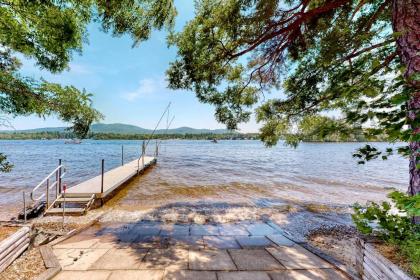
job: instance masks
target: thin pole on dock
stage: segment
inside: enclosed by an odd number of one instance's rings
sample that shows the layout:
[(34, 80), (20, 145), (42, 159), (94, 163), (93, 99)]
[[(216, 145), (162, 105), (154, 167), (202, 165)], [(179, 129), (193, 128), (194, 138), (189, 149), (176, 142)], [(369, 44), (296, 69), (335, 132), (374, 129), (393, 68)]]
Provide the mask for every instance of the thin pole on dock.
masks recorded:
[(104, 181), (104, 159), (102, 159), (101, 162), (101, 193), (103, 193)]
[(144, 140), (143, 139), (142, 150), (142, 169), (144, 169), (144, 161), (145, 153), (146, 145)]
[(59, 165), (60, 167), (58, 171), (58, 187), (60, 195), (62, 193), (61, 178), (61, 167), (62, 161), (63, 160), (59, 159)]
[(23, 212), (24, 220), (25, 224), (27, 222), (26, 207), (26, 198), (24, 190), (23, 192)]
[(123, 167), (124, 163), (124, 147), (122, 144), (121, 149), (121, 164)]

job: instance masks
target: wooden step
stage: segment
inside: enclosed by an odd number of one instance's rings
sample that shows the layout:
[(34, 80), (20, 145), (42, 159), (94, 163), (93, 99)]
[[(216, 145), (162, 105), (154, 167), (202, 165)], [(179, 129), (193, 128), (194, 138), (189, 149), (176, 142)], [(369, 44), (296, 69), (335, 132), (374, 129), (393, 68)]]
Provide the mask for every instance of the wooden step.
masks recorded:
[(65, 196), (67, 198), (74, 197), (76, 197), (80, 198), (79, 197), (89, 198), (94, 194), (92, 193), (67, 193), (63, 194), (62, 192), (61, 197)]
[(54, 202), (59, 203), (65, 202), (68, 203), (88, 203), (91, 199), (91, 197), (67, 197), (65, 198), (59, 198)]
[[(65, 208), (65, 212), (64, 210), (65, 215), (83, 215), (85, 212), (85, 208)], [(47, 210), (45, 214), (46, 215), (62, 215), (63, 213), (63, 208), (52, 208), (48, 210)]]

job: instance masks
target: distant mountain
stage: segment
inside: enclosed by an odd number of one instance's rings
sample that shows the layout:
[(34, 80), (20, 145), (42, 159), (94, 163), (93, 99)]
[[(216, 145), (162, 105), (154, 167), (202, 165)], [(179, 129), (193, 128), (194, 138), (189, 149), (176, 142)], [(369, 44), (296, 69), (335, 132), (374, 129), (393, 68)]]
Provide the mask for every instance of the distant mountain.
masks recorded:
[[(96, 133), (105, 133), (128, 134), (149, 134), (153, 132), (153, 130), (143, 128), (133, 125), (118, 123), (108, 124), (99, 123), (91, 125), (90, 131)], [(166, 133), (166, 129), (159, 129), (154, 133), (161, 134), (165, 133), (170, 134), (202, 134), (206, 133), (219, 134), (223, 134), (231, 132), (225, 129), (198, 129), (187, 127), (181, 127), (177, 128), (169, 129)], [(66, 129), (66, 127), (48, 127), (44, 128), (40, 128), (24, 130), (16, 130), (0, 131), (0, 133), (24, 132), (24, 133), (47, 132), (64, 132)]]

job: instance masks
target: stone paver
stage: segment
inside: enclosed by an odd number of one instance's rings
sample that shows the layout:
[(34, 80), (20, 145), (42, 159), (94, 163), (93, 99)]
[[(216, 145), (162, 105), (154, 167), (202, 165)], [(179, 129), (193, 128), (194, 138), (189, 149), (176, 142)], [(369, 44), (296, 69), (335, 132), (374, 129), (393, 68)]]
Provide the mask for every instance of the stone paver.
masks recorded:
[(160, 234), (162, 236), (188, 236), (189, 234), (189, 230), (190, 226), (188, 225), (173, 224), (169, 224), (167, 225), (163, 225)]
[(91, 279), (100, 280), (107, 280), (111, 273), (110, 271), (63, 271), (53, 278), (53, 280), (93, 280)]
[(258, 223), (254, 223), (247, 225), (246, 226), (247, 230), (252, 234), (250, 235), (264, 235), (277, 234), (281, 232), (279, 232), (265, 223), (261, 223), (257, 222)]
[(219, 230), (219, 234), (223, 236), (247, 236), (251, 234), (246, 230), (246, 229), (244, 225), (238, 224), (222, 224), (218, 226)]
[(250, 272), (246, 271), (238, 271), (236, 272), (219, 272), (217, 273), (218, 277), (218, 280), (271, 280), (267, 273), (266, 272), (254, 271)]
[(196, 251), (190, 250), (189, 255), (189, 268), (193, 270), (236, 270), (236, 266), (232, 261), (227, 251), (225, 250), (212, 250)]
[(302, 247), (298, 245), (292, 246), (279, 246), (275, 248), (267, 248), (267, 252), (268, 251), (283, 265), (288, 269), (301, 269), (324, 268), (332, 268), (332, 265), (310, 252)]
[(205, 248), (216, 249), (237, 249), (241, 248), (237, 241), (236, 241), (235, 237), (227, 236), (205, 236), (203, 237)]
[(162, 239), (158, 236), (154, 235), (139, 235), (130, 245), (131, 247), (136, 248), (159, 248), (166, 247), (168, 246), (164, 246)]
[(203, 236), (206, 235), (219, 235), (218, 226), (214, 225), (206, 225), (192, 224), (190, 228), (190, 234), (193, 235)]
[(63, 270), (86, 270), (105, 254), (109, 249), (53, 249), (54, 254), (56, 255)]
[(144, 249), (124, 248), (126, 249), (111, 249), (98, 259), (94, 264), (89, 267), (89, 269), (121, 270), (126, 269), (138, 269), (140, 266), (142, 260), (145, 256), (148, 250)]
[(271, 272), (269, 273), (272, 279), (273, 280), (330, 280), (348, 280), (348, 278), (341, 273), (333, 269), (310, 269), (306, 270), (288, 270), (276, 272)]
[(275, 244), (265, 237), (263, 236), (240, 236), (236, 238), (238, 242), (242, 248), (247, 249), (267, 247), (274, 246)]
[(291, 240), (280, 234), (275, 234), (277, 235), (271, 235), (265, 236), (277, 245), (280, 246), (292, 246), (296, 244), (296, 243)]
[(202, 236), (174, 236), (169, 238), (169, 242), (170, 246), (199, 250), (197, 249), (204, 249), (204, 242)]
[[(162, 279), (164, 274), (164, 270), (125, 270), (119, 271), (117, 270), (112, 272), (110, 276), (107, 280), (156, 280), (160, 280)], [(94, 278), (92, 278), (92, 280), (97, 280)]]
[(310, 279), (321, 280), (328, 279), (341, 280), (347, 278), (327, 262), (282, 235), (280, 229), (262, 222), (250, 223), (246, 222), (231, 224), (166, 224), (147, 221), (135, 223), (99, 223), (68, 239), (54, 246), (53, 250), (63, 269), (54, 279), (73, 280), (104, 279), (111, 280), (128, 279), (141, 280), (145, 279), (160, 280), (262, 280)]
[(135, 224), (134, 228), (133, 229), (134, 232), (139, 235), (159, 235), (160, 231), (161, 231), (162, 225), (159, 223), (142, 222), (142, 223)]
[(188, 269), (188, 250), (183, 249), (179, 248), (171, 248), (167, 249), (150, 249), (140, 266), (140, 269), (176, 269), (181, 270)]
[(285, 269), (285, 267), (283, 266), (264, 249), (247, 249), (249, 250), (243, 249), (233, 249), (228, 251), (239, 270), (259, 271), (272, 270)]
[(217, 277), (215, 272), (207, 271), (199, 271), (183, 270), (180, 270), (176, 271), (166, 271), (165, 275), (164, 280), (217, 280)]

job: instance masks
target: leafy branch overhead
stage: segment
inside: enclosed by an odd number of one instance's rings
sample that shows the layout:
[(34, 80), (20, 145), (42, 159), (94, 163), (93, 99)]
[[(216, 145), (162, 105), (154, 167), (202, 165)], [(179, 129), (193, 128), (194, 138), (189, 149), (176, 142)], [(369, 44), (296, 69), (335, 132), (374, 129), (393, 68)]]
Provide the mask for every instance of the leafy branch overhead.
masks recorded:
[[(116, 36), (127, 34), (132, 37), (134, 47), (140, 42), (149, 38), (152, 29), (172, 29), (176, 12), (171, 0), (145, 0), (141, 1), (131, 0), (114, 1), (92, 0), (43, 1), (9, 0), (1, 0), (0, 5), (0, 114), (7, 114), (12, 116), (36, 114), (42, 118), (53, 114), (64, 121), (73, 123), (72, 130), (78, 138), (85, 138), (92, 122), (99, 120), (104, 116), (92, 107), (91, 94), (82, 89), (78, 89), (73, 86), (64, 86), (41, 79), (37, 80), (20, 75), (21, 63), (18, 58), (17, 53), (34, 60), (37, 66), (53, 73), (57, 73), (68, 69), (72, 56), (82, 52), (83, 44), (87, 42), (87, 26), (92, 20), (100, 23), (104, 31)], [(10, 171), (11, 166), (4, 155), (0, 153), (0, 171)]]
[[(261, 129), (262, 139), (269, 145), (274, 145), (281, 137), (293, 144), (301, 140), (295, 129), (306, 117), (321, 114), (327, 111), (337, 111), (341, 113), (341, 119), (337, 121), (338, 126), (345, 124), (355, 127), (371, 128), (365, 132), (371, 136), (385, 135), (390, 142), (414, 142), (419, 140), (419, 133), (413, 133), (413, 127), (418, 127), (419, 118), (407, 118), (408, 102), (418, 87), (417, 83), (406, 80), (415, 80), (417, 73), (405, 68), (398, 51), (397, 41), (408, 37), (411, 43), (416, 37), (411, 33), (395, 31), (395, 27), (399, 27), (398, 17), (392, 17), (393, 9), (393, 1), (383, 0), (280, 1), (276, 0), (253, 1), (233, 0), (199, 0), (196, 5), (196, 15), (181, 32), (171, 34), (170, 43), (178, 47), (178, 56), (167, 71), (170, 87), (174, 89), (188, 89), (195, 92), (199, 100), (216, 106), (216, 118), (232, 129), (237, 128), (238, 123), (248, 121), (252, 110), (256, 108), (256, 119), (263, 125)], [(337, 133), (332, 129), (327, 129), (332, 123), (325, 123), (324, 132)], [(415, 16), (416, 4), (409, 0), (415, 10), (403, 16)], [(266, 99), (268, 91), (273, 94), (271, 99)]]
[(0, 112), (13, 115), (24, 115), (35, 114), (42, 117), (54, 114), (66, 122), (72, 122), (74, 131), (81, 137), (85, 137), (91, 123), (102, 118), (101, 114), (92, 107), (91, 94), (71, 86), (63, 86), (43, 80), (37, 80), (19, 75), (21, 64), (15, 54), (19, 53), (28, 58), (32, 58), (39, 67), (54, 73), (60, 72), (67, 69), (74, 53), (82, 53), (83, 43), (87, 43), (87, 26), (92, 20), (100, 23), (104, 31), (109, 32), (116, 36), (127, 34), (132, 37), (135, 45), (149, 37), (152, 29), (172, 28), (176, 11), (171, 1), (137, 1), (133, 0), (115, 1), (93, 1), (89, 0), (77, 1), (20, 1), (0, 1)]

